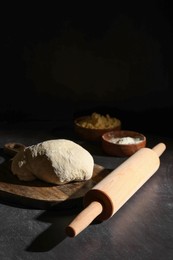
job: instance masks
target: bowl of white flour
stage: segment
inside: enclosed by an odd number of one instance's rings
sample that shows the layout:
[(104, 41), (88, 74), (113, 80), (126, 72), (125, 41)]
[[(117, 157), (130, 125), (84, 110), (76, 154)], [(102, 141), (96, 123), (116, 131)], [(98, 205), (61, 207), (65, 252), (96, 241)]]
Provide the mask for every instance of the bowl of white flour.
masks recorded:
[(134, 132), (136, 131), (121, 130), (118, 130), (114, 131), (109, 131), (102, 135), (102, 147), (105, 153), (113, 156), (122, 157), (126, 157), (130, 156), (140, 149), (146, 146), (146, 138), (142, 133)]

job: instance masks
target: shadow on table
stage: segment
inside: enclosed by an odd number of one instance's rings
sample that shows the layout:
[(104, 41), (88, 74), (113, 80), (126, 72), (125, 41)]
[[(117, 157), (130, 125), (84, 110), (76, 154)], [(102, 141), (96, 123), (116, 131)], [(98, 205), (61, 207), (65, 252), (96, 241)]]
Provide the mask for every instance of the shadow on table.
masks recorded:
[[(55, 247), (62, 241), (66, 238), (65, 228), (69, 225), (76, 216), (77, 215), (83, 210), (83, 201), (82, 197), (77, 195), (81, 194), (81, 190), (85, 188), (83, 187), (79, 188), (81, 189), (76, 190), (76, 192), (71, 195), (68, 200), (62, 202), (54, 205), (50, 207), (39, 216), (36, 220), (39, 221), (46, 223), (50, 223), (50, 227), (39, 235), (26, 250), (32, 252), (41, 252), (48, 251)], [(109, 173), (109, 171), (103, 168), (101, 172), (101, 179)], [(92, 224), (96, 224), (98, 220), (94, 220)], [(96, 183), (99, 179), (96, 178), (99, 176), (95, 175), (97, 176), (93, 177), (97, 179)]]
[(26, 251), (33, 252), (44, 252), (49, 251), (55, 247), (60, 243), (66, 238), (65, 229), (65, 228), (79, 212), (82, 209), (77, 209), (69, 210), (65, 210), (60, 212), (56, 211), (46, 211), (37, 218), (37, 220), (42, 222), (49, 223), (50, 223), (50, 227), (44, 231), (38, 236), (35, 239), (26, 249)]

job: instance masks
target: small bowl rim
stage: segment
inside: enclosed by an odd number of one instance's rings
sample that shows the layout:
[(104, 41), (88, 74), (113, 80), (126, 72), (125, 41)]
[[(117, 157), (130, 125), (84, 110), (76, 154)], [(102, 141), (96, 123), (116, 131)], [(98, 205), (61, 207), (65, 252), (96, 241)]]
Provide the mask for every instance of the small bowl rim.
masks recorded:
[(74, 119), (74, 124), (78, 127), (82, 129), (84, 129), (88, 131), (107, 131), (105, 132), (115, 131), (113, 130), (119, 127), (121, 127), (121, 123), (122, 124), (120, 119), (116, 118), (118, 122), (118, 124), (114, 126), (107, 128), (93, 128), (85, 127), (81, 126), (78, 122), (82, 120), (83, 119), (89, 118), (90, 116), (91, 115), (87, 115), (83, 116), (80, 116)]
[[(146, 137), (144, 134), (133, 130), (126, 130), (120, 129), (122, 130), (116, 130), (107, 132), (102, 135), (102, 148), (105, 153), (116, 157), (128, 157), (132, 155), (140, 149), (146, 147), (147, 138)], [(116, 137), (128, 137), (128, 136), (133, 138), (136, 137), (142, 138), (140, 142), (129, 143), (125, 144), (109, 142), (106, 136), (111, 134), (115, 134), (113, 135), (116, 139)], [(122, 132), (122, 135), (116, 136), (116, 133), (119, 134), (117, 133), (121, 134)], [(110, 138), (112, 137), (110, 135)], [(131, 135), (132, 134), (134, 135)]]
[[(102, 140), (110, 144), (110, 145), (123, 146), (131, 146), (135, 145), (135, 146), (139, 144), (140, 142), (140, 145), (143, 141), (143, 143), (146, 142), (146, 136), (143, 134), (139, 132), (131, 130), (112, 130), (114, 131), (109, 131), (103, 134), (102, 136)], [(107, 140), (109, 139), (106, 139), (106, 136), (112, 133), (116, 133), (114, 132), (119, 133), (124, 133), (122, 132), (126, 133), (126, 132), (131, 134), (132, 133), (136, 135), (136, 137), (142, 137), (141, 141), (136, 143), (123, 144), (119, 143), (114, 143)], [(126, 135), (122, 136), (120, 137), (126, 137), (128, 136)], [(128, 137), (132, 137), (134, 136), (130, 136), (130, 134)]]

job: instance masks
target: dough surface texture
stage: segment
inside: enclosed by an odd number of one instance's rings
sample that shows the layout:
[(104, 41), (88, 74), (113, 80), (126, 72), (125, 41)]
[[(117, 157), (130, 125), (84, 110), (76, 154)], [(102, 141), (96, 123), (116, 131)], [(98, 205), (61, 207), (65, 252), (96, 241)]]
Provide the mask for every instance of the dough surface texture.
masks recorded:
[(46, 182), (60, 185), (74, 181), (82, 181), (91, 179), (93, 174), (94, 162), (92, 155), (85, 149), (81, 146), (74, 142), (70, 140), (64, 139), (56, 139), (42, 142), (35, 145), (29, 146), (23, 150), (18, 152), (14, 157), (12, 161), (11, 168), (12, 173), (17, 176), (20, 180), (31, 181), (38, 178), (39, 179)]

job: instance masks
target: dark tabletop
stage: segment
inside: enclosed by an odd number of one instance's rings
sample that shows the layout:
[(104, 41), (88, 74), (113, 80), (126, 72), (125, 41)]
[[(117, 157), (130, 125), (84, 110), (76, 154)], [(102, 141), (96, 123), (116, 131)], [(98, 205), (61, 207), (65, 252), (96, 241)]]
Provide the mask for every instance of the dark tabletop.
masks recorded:
[[(160, 158), (161, 163), (160, 167), (154, 175), (122, 206), (118, 212), (109, 219), (101, 223), (94, 222), (91, 224), (77, 236), (73, 238), (65, 236), (65, 228), (82, 209), (81, 203), (73, 206), (75, 207), (59, 208), (39, 209), (17, 204), (11, 203), (5, 200), (3, 196), (0, 197), (0, 260), (15, 259), (40, 259), (44, 260), (59, 259), (78, 259), (96, 259), (100, 260), (105, 259), (114, 259), (129, 260), (133, 259), (142, 260), (173, 260), (173, 139), (166, 136), (151, 135), (146, 133), (147, 141), (147, 146), (151, 148), (159, 142), (164, 142), (167, 148)], [(99, 144), (86, 143), (76, 137), (71, 126), (63, 122), (45, 122), (2, 123), (0, 126), (0, 146), (1, 150), (0, 159), (0, 163), (3, 163), (7, 158), (3, 151), (4, 144), (10, 142), (18, 142), (29, 145), (50, 139), (65, 138), (74, 140), (88, 149), (92, 154), (96, 163), (102, 165), (106, 168), (113, 169), (126, 159), (122, 158), (114, 158), (105, 155), (100, 148)]]

